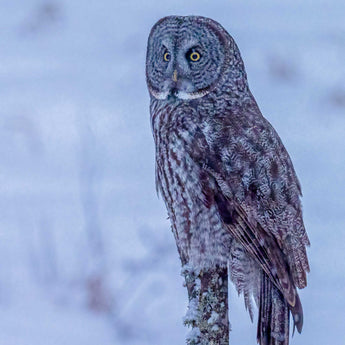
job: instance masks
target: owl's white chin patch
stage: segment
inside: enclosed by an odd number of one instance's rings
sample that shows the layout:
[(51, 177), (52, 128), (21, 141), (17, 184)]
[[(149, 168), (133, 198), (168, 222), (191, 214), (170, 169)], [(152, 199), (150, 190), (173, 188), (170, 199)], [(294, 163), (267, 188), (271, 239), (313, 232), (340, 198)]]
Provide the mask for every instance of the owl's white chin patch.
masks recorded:
[[(186, 100), (191, 100), (200, 98), (208, 94), (210, 92), (206, 90), (192, 92), (180, 91), (181, 90), (174, 92), (173, 96), (179, 99)], [(151, 93), (156, 99), (163, 100), (167, 99), (167, 98), (171, 92), (169, 91), (158, 91), (150, 89)]]
[(210, 92), (206, 90), (202, 90), (202, 91), (191, 92), (179, 91), (177, 92), (176, 97), (184, 100), (188, 100), (197, 99), (202, 97), (208, 94)]
[(163, 92), (156, 91), (152, 89), (150, 90), (152, 95), (157, 99), (162, 100), (166, 99), (169, 93), (169, 91), (161, 91)]

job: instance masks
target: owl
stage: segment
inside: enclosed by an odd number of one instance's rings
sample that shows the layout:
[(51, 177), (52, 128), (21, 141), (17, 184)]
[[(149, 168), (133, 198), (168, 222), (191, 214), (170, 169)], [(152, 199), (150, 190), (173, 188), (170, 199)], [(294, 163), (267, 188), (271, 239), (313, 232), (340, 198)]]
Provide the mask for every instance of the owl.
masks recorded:
[(246, 306), (253, 317), (252, 295), (258, 306), (258, 326), (257, 339), (260, 345), (287, 345), (289, 341), (289, 315), (292, 314), (295, 329), (302, 332), (303, 312), (297, 290), (306, 287), (306, 277), (309, 267), (306, 251), (309, 241), (303, 222), (300, 198), (301, 188), (288, 153), (275, 130), (262, 115), (248, 85), (245, 68), (238, 48), (234, 40), (220, 24), (211, 19), (197, 16), (169, 16), (158, 21), (151, 30), (148, 41), (146, 64), (146, 76), (150, 99), (151, 122), (156, 152), (156, 182), (158, 190), (165, 202), (182, 263), (203, 271), (215, 267), (228, 267), (231, 280), (239, 292), (243, 293)]

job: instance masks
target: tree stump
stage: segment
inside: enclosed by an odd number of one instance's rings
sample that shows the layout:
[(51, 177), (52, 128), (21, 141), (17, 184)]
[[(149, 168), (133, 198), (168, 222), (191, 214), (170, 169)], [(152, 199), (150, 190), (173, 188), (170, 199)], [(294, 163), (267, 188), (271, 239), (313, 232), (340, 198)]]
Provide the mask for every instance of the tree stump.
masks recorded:
[(182, 270), (188, 291), (189, 303), (187, 312), (184, 320), (184, 324), (192, 328), (187, 337), (187, 345), (229, 345), (229, 331), (230, 329), (228, 315), (228, 273), (226, 267), (217, 267), (206, 270), (199, 271), (185, 265)]

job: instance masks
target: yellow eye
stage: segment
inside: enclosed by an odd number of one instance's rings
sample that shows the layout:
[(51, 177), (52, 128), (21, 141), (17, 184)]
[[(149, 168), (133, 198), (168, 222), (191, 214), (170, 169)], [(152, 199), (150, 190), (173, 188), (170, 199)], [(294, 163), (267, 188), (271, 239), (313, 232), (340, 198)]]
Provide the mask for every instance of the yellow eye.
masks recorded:
[(191, 61), (195, 62), (199, 60), (201, 56), (200, 55), (199, 53), (194, 51), (194, 52), (191, 53), (190, 56), (189, 55)]
[(168, 62), (169, 60), (170, 62), (170, 57), (171, 57), (169, 52), (165, 52), (163, 56), (164, 61)]

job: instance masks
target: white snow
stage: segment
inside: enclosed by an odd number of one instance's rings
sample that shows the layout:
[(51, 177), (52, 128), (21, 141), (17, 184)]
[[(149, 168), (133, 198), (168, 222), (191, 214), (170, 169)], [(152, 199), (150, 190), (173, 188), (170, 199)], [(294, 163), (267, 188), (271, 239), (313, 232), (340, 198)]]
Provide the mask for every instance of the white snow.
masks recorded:
[(197, 341), (198, 339), (199, 336), (200, 338), (201, 333), (199, 328), (195, 327), (196, 328), (192, 328), (188, 333), (186, 337), (186, 340), (191, 341)]
[(216, 332), (217, 331), (219, 330), (219, 326), (217, 325), (213, 325), (211, 329), (211, 330)]
[(198, 308), (199, 302), (198, 298), (192, 298), (189, 302), (187, 309), (187, 311), (183, 319), (184, 324), (185, 323), (188, 322), (197, 321), (198, 317)]
[(210, 324), (214, 323), (218, 320), (219, 314), (217, 312), (213, 311), (212, 310), (210, 318), (208, 319), (208, 323)]
[[(341, 0), (326, 1), (222, 0), (198, 0), (166, 2), (151, 0), (144, 2), (136, 0), (121, 1), (11, 0), (0, 4), (0, 253), (0, 345), (153, 344), (168, 345), (184, 343), (187, 330), (181, 321), (187, 302), (187, 291), (179, 274), (180, 264), (163, 202), (156, 197), (154, 182), (154, 148), (149, 119), (149, 100), (145, 82), (145, 48), (150, 28), (160, 17), (170, 14), (201, 14), (216, 19), (234, 36), (240, 48), (247, 70), (251, 89), (263, 113), (278, 131), (291, 156), (302, 185), (305, 222), (312, 245), (309, 251), (311, 270), (307, 288), (300, 293), (305, 315), (303, 334), (294, 335), (291, 345), (344, 344), (345, 302), (345, 215), (344, 211), (345, 169), (345, 20), (345, 3)], [(251, 324), (242, 299), (231, 289), (230, 304), (231, 344), (255, 343), (256, 325)]]

